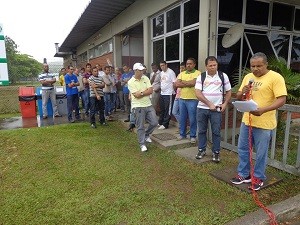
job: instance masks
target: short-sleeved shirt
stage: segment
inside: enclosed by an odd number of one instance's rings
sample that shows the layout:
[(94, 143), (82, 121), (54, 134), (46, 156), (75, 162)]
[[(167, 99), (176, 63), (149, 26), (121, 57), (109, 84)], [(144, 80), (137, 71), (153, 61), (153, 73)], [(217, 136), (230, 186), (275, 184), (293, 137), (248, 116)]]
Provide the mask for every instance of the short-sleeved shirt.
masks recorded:
[[(279, 73), (269, 70), (269, 72), (261, 77), (257, 77), (252, 73), (250, 73), (245, 76), (239, 89), (240, 92), (245, 85), (249, 84), (249, 79), (253, 79), (254, 81), (252, 85), (251, 98), (258, 104), (258, 108), (266, 107), (272, 104), (278, 97), (287, 95), (286, 85), (283, 77)], [(270, 130), (275, 128), (277, 124), (276, 119), (276, 110), (272, 110), (265, 113), (260, 116), (255, 116), (251, 114), (251, 126), (264, 129), (268, 129)], [(249, 113), (244, 113), (242, 121), (247, 125), (249, 125)]]
[[(104, 77), (98, 76), (97, 77), (92, 75), (92, 76), (89, 77), (89, 82), (93, 82), (97, 85), (103, 84), (104, 83), (103, 78)], [(101, 96), (103, 96), (103, 89), (99, 87), (96, 87), (96, 89), (97, 93)], [(96, 95), (94, 91), (94, 90), (95, 89), (90, 87), (90, 97), (96, 97)]]
[(143, 75), (140, 80), (137, 79), (133, 76), (128, 82), (128, 87), (131, 94), (131, 106), (132, 108), (141, 107), (147, 107), (152, 105), (151, 102), (150, 98), (148, 95), (141, 98), (135, 98), (132, 93), (138, 92), (142, 92), (151, 87), (153, 87), (152, 86), (148, 77), (144, 75)]
[(78, 94), (78, 90), (77, 87), (78, 86), (70, 87), (67, 85), (73, 82), (76, 83), (78, 82), (77, 76), (73, 74), (72, 75), (66, 74), (65, 77), (66, 91), (67, 95), (71, 95)]
[(176, 78), (175, 72), (172, 69), (168, 68), (167, 68), (166, 72), (162, 71), (161, 71), (160, 75), (161, 79), (161, 95), (170, 95), (175, 94), (173, 83), (175, 82)]
[[(186, 81), (190, 81), (196, 79), (200, 75), (200, 71), (194, 69), (191, 71), (187, 71), (187, 70), (180, 73), (177, 78), (179, 80)], [(195, 92), (195, 87), (183, 87), (182, 89), (181, 87), (180, 98), (183, 99), (197, 99)]]
[[(130, 71), (127, 73), (122, 74), (121, 82), (125, 82), (123, 81), (125, 80), (129, 81), (132, 77), (133, 76), (133, 72), (131, 71)], [(129, 94), (128, 85), (128, 83), (127, 83), (123, 85), (123, 94)]]
[[(221, 105), (223, 100), (223, 86), (222, 81), (218, 74), (219, 73), (217, 73), (212, 76), (207, 74), (207, 72), (206, 71), (206, 76), (204, 81), (203, 83), (203, 87), (202, 89), (202, 84), (201, 75), (197, 78), (196, 82), (195, 89), (201, 90), (203, 95), (207, 99), (215, 105)], [(223, 73), (224, 79), (224, 88), (226, 92), (230, 90), (231, 90), (231, 85), (229, 80), (227, 74)], [(199, 102), (197, 108), (209, 109), (209, 107), (204, 103), (200, 101)]]
[[(44, 74), (40, 74), (39, 77), (39, 81), (46, 80), (51, 80), (55, 78), (56, 77), (52, 74), (50, 73), (42, 73)], [(42, 84), (42, 90), (50, 90), (54, 88), (53, 84)]]

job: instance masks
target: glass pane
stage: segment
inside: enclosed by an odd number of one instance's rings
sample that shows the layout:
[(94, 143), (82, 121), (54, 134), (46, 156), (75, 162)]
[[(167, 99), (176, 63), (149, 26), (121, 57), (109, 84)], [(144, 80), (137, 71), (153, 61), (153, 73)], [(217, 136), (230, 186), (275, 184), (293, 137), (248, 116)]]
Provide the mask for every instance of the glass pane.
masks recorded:
[(295, 20), (294, 29), (300, 31), (300, 9), (296, 9), (295, 16)]
[(199, 22), (199, 0), (190, 0), (184, 4), (184, 26), (186, 26)]
[(179, 34), (177, 34), (172, 36), (166, 37), (166, 61), (179, 60)]
[[(263, 26), (267, 26), (268, 24), (269, 7), (269, 3), (251, 0), (248, 0), (247, 2), (246, 21), (247, 24)], [(254, 14), (255, 11), (255, 16)]]
[(278, 57), (284, 58), (287, 62), (288, 57), (288, 53), (290, 37), (289, 35), (280, 34), (275, 32), (272, 32), (270, 38), (274, 47), (274, 48), (277, 53)]
[(198, 46), (199, 34), (199, 30), (197, 29), (186, 33), (184, 33), (184, 53), (183, 51), (184, 61), (188, 60), (186, 59), (190, 57), (191, 57), (197, 60), (198, 58)]
[(265, 34), (261, 34), (245, 33), (246, 36), (249, 42), (250, 48), (252, 49), (253, 53), (254, 54), (258, 52), (262, 52), (266, 54), (267, 56), (271, 57), (275, 57), (275, 53), (273, 49), (270, 41), (267, 35)]
[(290, 66), (292, 70), (296, 72), (300, 72), (300, 36), (293, 36), (292, 44), (291, 59), (291, 64)]
[(155, 37), (163, 34), (164, 32), (164, 14), (162, 14), (158, 16), (152, 20), (153, 22), (153, 37)]
[(296, 7), (292, 6), (278, 3), (273, 3), (272, 22), (272, 27), (277, 29), (284, 30), (291, 30), (292, 26), (293, 17), (294, 13), (294, 8)]
[(229, 21), (238, 22), (242, 22), (243, 0), (219, 0), (219, 20)]
[(167, 21), (167, 32), (168, 32), (179, 29), (180, 27), (180, 6), (177, 7), (171, 10), (166, 13)]
[(179, 74), (180, 70), (180, 63), (178, 62), (174, 62), (176, 63), (167, 63), (169, 68), (170, 68), (175, 72), (176, 76)]
[(159, 65), (160, 62), (164, 60), (164, 40), (159, 40), (154, 42), (153, 43), (153, 62)]
[[(219, 69), (227, 74), (229, 78), (231, 83), (233, 86), (238, 83), (239, 64), (240, 52), (240, 45), (241, 41), (240, 40), (234, 45), (229, 48), (224, 48), (221, 43), (222, 43), (222, 39), (224, 35), (220, 35), (218, 39), (217, 58), (219, 62)], [(229, 29), (220, 27), (218, 30), (219, 35), (220, 34), (224, 34)], [(234, 74), (237, 74), (235, 80), (234, 78)]]

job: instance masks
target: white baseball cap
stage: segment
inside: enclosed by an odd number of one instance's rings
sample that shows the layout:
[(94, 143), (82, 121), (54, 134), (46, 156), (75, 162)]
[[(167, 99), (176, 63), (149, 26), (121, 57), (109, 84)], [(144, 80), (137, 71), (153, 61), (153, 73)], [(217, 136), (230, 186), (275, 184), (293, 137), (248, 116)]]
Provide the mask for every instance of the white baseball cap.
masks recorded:
[(133, 66), (133, 70), (143, 70), (146, 68), (140, 63), (135, 63)]

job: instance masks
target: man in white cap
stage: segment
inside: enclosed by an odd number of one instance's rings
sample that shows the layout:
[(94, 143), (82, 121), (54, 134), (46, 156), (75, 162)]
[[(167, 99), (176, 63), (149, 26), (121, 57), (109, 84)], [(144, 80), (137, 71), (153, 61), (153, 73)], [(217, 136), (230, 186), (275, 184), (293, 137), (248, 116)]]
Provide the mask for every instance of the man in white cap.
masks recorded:
[[(150, 143), (151, 141), (150, 136), (156, 127), (158, 123), (155, 110), (151, 104), (150, 95), (152, 94), (153, 90), (152, 86), (148, 77), (142, 74), (145, 67), (140, 63), (135, 63), (133, 67), (134, 72), (134, 76), (128, 81), (128, 86), (131, 96), (131, 104), (132, 112), (135, 117), (135, 125), (137, 129), (138, 139), (142, 153), (143, 152), (147, 151), (146, 142)], [(146, 130), (145, 128), (145, 122), (149, 124)]]

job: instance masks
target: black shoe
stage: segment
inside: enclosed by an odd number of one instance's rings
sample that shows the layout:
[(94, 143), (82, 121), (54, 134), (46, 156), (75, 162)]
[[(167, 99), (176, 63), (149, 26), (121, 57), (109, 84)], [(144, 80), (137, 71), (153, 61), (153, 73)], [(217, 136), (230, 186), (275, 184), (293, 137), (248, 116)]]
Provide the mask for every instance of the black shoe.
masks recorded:
[(92, 123), (91, 126), (91, 128), (96, 128), (96, 124)]
[(130, 129), (126, 130), (132, 132), (135, 127), (135, 124), (130, 124), (129, 128)]
[(233, 178), (229, 181), (231, 181), (231, 183), (239, 185), (238, 184), (246, 183), (250, 183), (251, 182), (251, 178), (250, 174), (248, 177), (243, 177), (239, 175), (237, 175), (237, 176)]
[(248, 187), (248, 189), (257, 191), (260, 190), (263, 185), (263, 181), (255, 177), (254, 178), (252, 181), (254, 183), (252, 184)]
[(201, 159), (206, 155), (206, 151), (201, 149), (200, 148), (195, 158), (197, 159)]
[(109, 125), (105, 122), (101, 123), (99, 123), (103, 126), (107, 126)]
[(47, 116), (43, 116), (43, 119), (47, 119), (48, 117)]
[(212, 160), (213, 162), (218, 163), (220, 162), (220, 154), (218, 153), (213, 153)]
[(71, 123), (74, 123), (75, 121), (76, 120), (72, 119), (68, 121)]
[(125, 122), (129, 122), (131, 120), (127, 119), (125, 120), (123, 121)]

